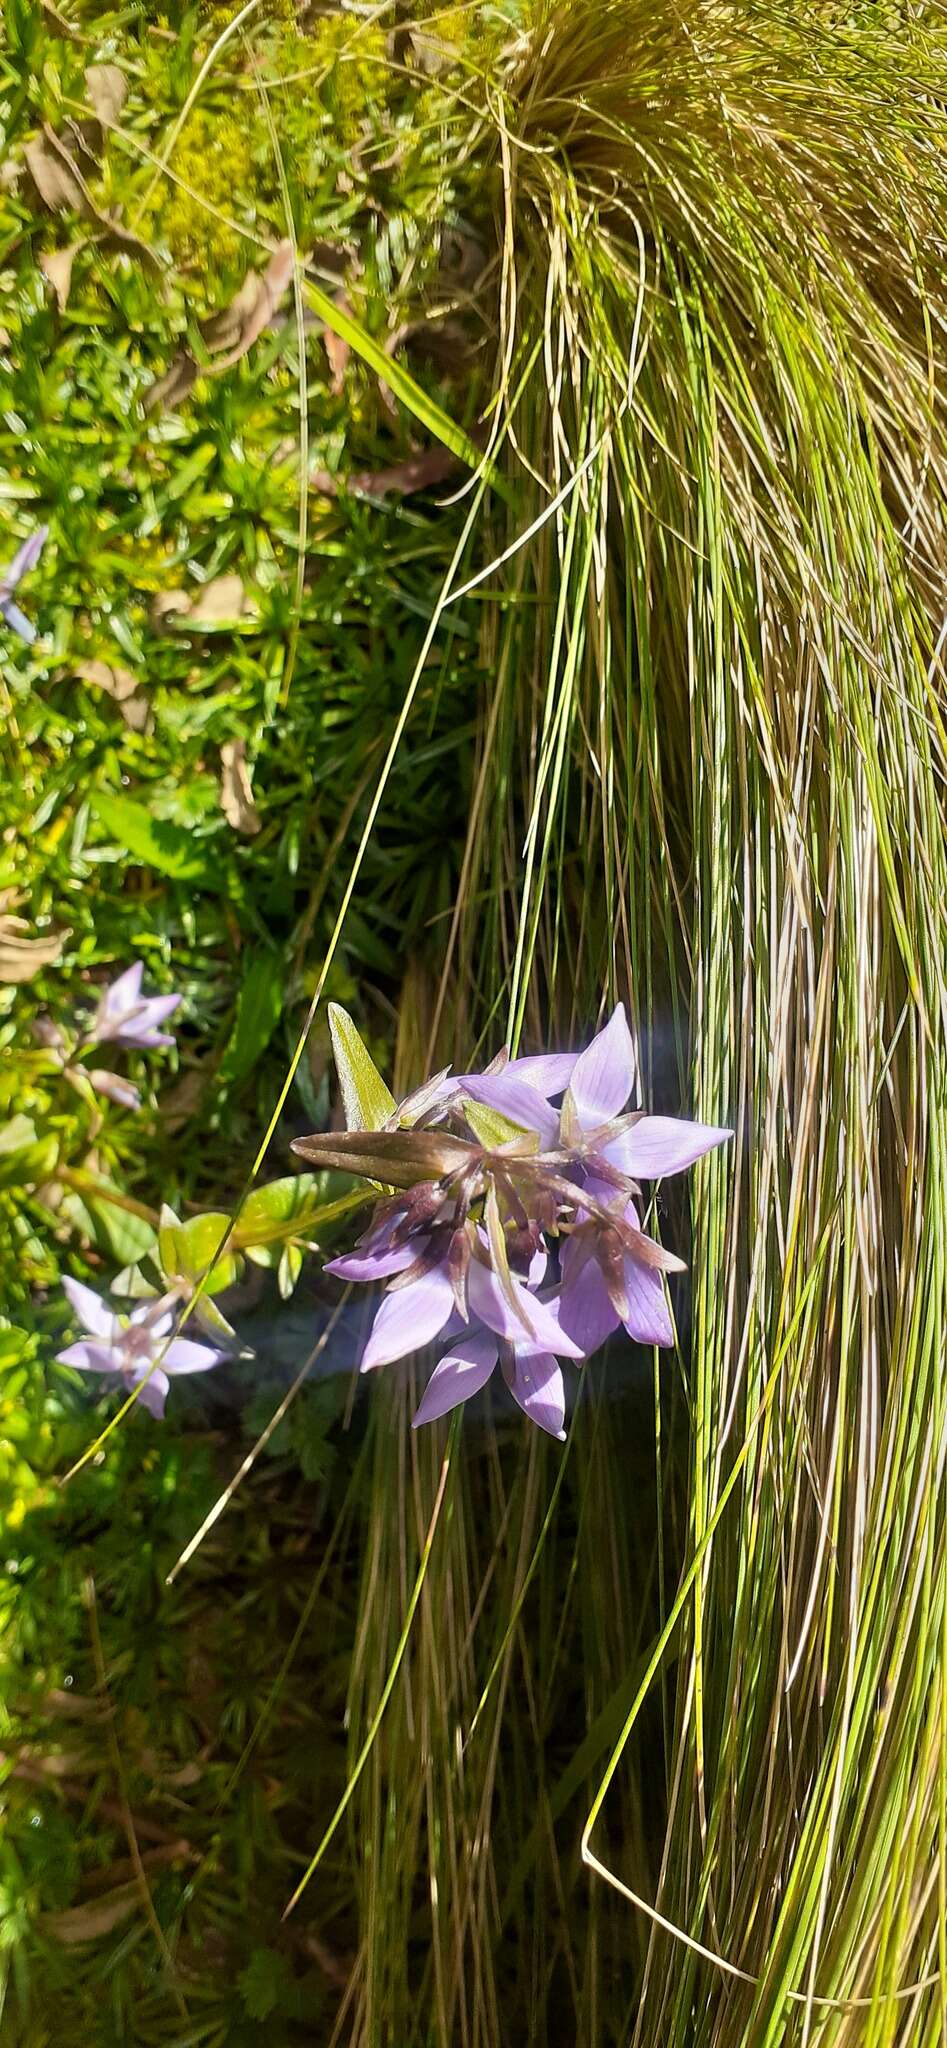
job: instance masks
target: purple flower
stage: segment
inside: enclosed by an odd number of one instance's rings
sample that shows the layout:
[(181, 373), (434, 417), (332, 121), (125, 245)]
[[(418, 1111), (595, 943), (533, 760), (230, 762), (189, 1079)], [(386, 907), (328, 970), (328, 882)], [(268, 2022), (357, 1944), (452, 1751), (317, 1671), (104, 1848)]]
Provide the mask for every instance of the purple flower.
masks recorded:
[[(569, 1075), (561, 1085), (566, 1091), (559, 1122), (558, 1148), (579, 1158), (601, 1159), (629, 1180), (654, 1179), (685, 1170), (708, 1151), (732, 1137), (732, 1131), (688, 1120), (637, 1114), (627, 1123), (622, 1114), (635, 1086), (637, 1071), (634, 1047), (621, 1002), (606, 1025), (579, 1056), (571, 1058)], [(544, 1145), (549, 1143), (549, 1109), (545, 1100), (534, 1106), (519, 1088), (514, 1098), (503, 1071), (494, 1078), (486, 1075), (477, 1082), (475, 1098), (522, 1123), (530, 1116), (529, 1128), (536, 1131)], [(528, 1072), (519, 1078), (533, 1088)], [(529, 1068), (533, 1063), (526, 1061), (509, 1064)]]
[(137, 960), (103, 991), (89, 1028), (87, 1044), (101, 1044), (109, 1041), (131, 1046), (152, 1048), (173, 1045), (174, 1037), (157, 1029), (177, 1008), (182, 999), (180, 993), (164, 997), (144, 998), (140, 992), (144, 962)]
[(547, 1261), (544, 1252), (532, 1260), (526, 1280), (509, 1271), (501, 1277), (488, 1262), (485, 1234), (478, 1232), (464, 1275), (465, 1308), (458, 1314), (456, 1275), (451, 1272), (448, 1255), (434, 1262), (429, 1247), (415, 1240), (401, 1246), (391, 1245), (391, 1229), (366, 1244), (360, 1253), (331, 1262), (325, 1269), (344, 1279), (367, 1281), (396, 1277), (378, 1307), (360, 1366), (363, 1373), (402, 1358), (438, 1338), (456, 1320), (457, 1328), (482, 1326), (508, 1342), (571, 1357), (581, 1356), (577, 1343), (561, 1329), (554, 1302), (542, 1301), (532, 1290), (542, 1276)]
[[(333, 1261), (326, 1269), (346, 1280), (367, 1282), (397, 1276), (377, 1310), (360, 1367), (365, 1372), (396, 1361), (439, 1337), (452, 1340), (435, 1370), (415, 1417), (415, 1426), (445, 1413), (484, 1385), (498, 1363), (514, 1396), (529, 1417), (556, 1436), (562, 1434), (565, 1397), (559, 1356), (580, 1358), (582, 1349), (562, 1327), (556, 1298), (543, 1300), (532, 1290), (543, 1281), (547, 1260), (544, 1250), (533, 1254), (525, 1279), (509, 1271), (501, 1277), (489, 1263), (487, 1233), (477, 1230), (464, 1277), (465, 1313), (457, 1311), (457, 1280), (446, 1257), (438, 1263), (427, 1263), (416, 1242), (393, 1243), (406, 1212), (402, 1211), (369, 1236), (358, 1253)], [(417, 1264), (418, 1272), (409, 1276), (410, 1265)]]
[(534, 1348), (523, 1337), (501, 1341), (492, 1330), (481, 1327), (451, 1343), (436, 1366), (413, 1419), (413, 1427), (438, 1419), (479, 1391), (491, 1377), (498, 1363), (509, 1390), (529, 1419), (560, 1440), (564, 1438), (565, 1392), (562, 1370), (556, 1355), (552, 1351)]
[[(296, 1141), (293, 1148), (315, 1164), (347, 1169), (393, 1192), (379, 1199), (372, 1224), (355, 1251), (332, 1262), (326, 1270), (351, 1283), (386, 1285), (363, 1355), (362, 1371), (384, 1366), (438, 1339), (446, 1346), (418, 1410), (417, 1423), (443, 1414), (483, 1386), (498, 1364), (520, 1406), (542, 1427), (559, 1436), (565, 1407), (560, 1358), (589, 1358), (620, 1324), (640, 1344), (670, 1345), (674, 1333), (662, 1275), (682, 1268), (680, 1260), (642, 1232), (636, 1202), (639, 1181), (681, 1171), (732, 1134), (723, 1128), (625, 1110), (636, 1081), (634, 1047), (621, 1004), (584, 1052), (510, 1060), (504, 1052), (481, 1074), (439, 1075), (397, 1105), (343, 1012), (333, 1035), (351, 1129)], [(559, 1250), (561, 1287), (541, 1292), (551, 1251)], [(506, 1124), (476, 1113), (493, 1109)]]
[(36, 629), (12, 600), (12, 595), (22, 579), (38, 562), (48, 535), (48, 528), (44, 525), (35, 530), (17, 551), (12, 560), (4, 570), (0, 571), (0, 613), (7, 624), (30, 646), (36, 639)]
[(631, 1339), (643, 1345), (671, 1346), (675, 1338), (658, 1261), (667, 1262), (658, 1245), (642, 1234), (634, 1203), (604, 1183), (590, 1181), (586, 1188), (615, 1218), (611, 1225), (599, 1216), (581, 1215), (562, 1247), (560, 1256), (562, 1280), (559, 1317), (586, 1357), (591, 1356), (622, 1323)]
[(174, 1294), (157, 1298), (132, 1311), (128, 1318), (119, 1318), (93, 1290), (69, 1277), (63, 1280), (64, 1291), (85, 1332), (83, 1338), (58, 1354), (58, 1362), (86, 1371), (120, 1377), (128, 1392), (142, 1384), (141, 1401), (155, 1417), (162, 1418), (171, 1377), (210, 1370), (228, 1354), (178, 1336), (167, 1342), (173, 1326)]

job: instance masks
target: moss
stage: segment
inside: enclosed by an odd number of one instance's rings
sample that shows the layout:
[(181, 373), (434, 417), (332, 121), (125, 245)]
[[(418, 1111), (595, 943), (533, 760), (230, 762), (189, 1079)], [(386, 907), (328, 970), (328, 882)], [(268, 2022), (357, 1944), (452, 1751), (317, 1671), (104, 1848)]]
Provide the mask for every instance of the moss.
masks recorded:
[(239, 193), (246, 191), (253, 172), (253, 131), (236, 116), (198, 108), (190, 117), (180, 137), (173, 159), (177, 182), (161, 183), (146, 213), (146, 232), (165, 245), (177, 266), (228, 272), (245, 263), (249, 246), (244, 238), (207, 210), (209, 205), (232, 217)]

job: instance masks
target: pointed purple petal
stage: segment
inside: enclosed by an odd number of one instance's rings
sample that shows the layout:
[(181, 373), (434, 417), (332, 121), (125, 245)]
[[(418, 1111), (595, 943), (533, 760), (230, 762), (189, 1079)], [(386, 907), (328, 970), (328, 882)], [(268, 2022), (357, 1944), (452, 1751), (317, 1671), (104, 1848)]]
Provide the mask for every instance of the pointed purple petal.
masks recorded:
[(20, 546), (9, 565), (2, 573), (2, 583), (5, 590), (14, 590), (23, 576), (36, 566), (48, 535), (49, 527), (44, 525), (35, 530)]
[(585, 1358), (597, 1351), (618, 1326), (619, 1318), (610, 1300), (600, 1268), (594, 1256), (583, 1257), (577, 1245), (574, 1250), (571, 1239), (562, 1253), (562, 1284), (559, 1302), (559, 1315), (562, 1326), (578, 1344)]
[(169, 1374), (186, 1374), (208, 1371), (221, 1362), (228, 1354), (185, 1338), (177, 1338), (169, 1345), (162, 1358), (162, 1367)]
[(527, 1284), (530, 1290), (534, 1290), (541, 1285), (545, 1277), (548, 1264), (548, 1254), (544, 1247), (539, 1247), (530, 1260), (527, 1275)]
[(144, 964), (140, 959), (131, 964), (102, 994), (100, 1008), (103, 1015), (112, 1018), (127, 1015), (138, 1003)]
[(635, 1341), (645, 1345), (674, 1346), (674, 1333), (663, 1281), (660, 1274), (627, 1256), (623, 1262), (625, 1282), (629, 1305), (629, 1313), (624, 1326), (629, 1336)]
[(547, 1100), (563, 1093), (569, 1084), (578, 1058), (576, 1053), (563, 1053), (526, 1056), (511, 1060), (507, 1071), (510, 1076), (529, 1086)]
[(56, 1355), (57, 1361), (82, 1371), (113, 1374), (122, 1369), (111, 1349), (107, 1345), (84, 1342), (78, 1342), (68, 1347)]
[(148, 998), (142, 1005), (142, 1019), (146, 1027), (150, 1030), (163, 1023), (179, 1006), (183, 998), (179, 992), (167, 996)]
[(414, 1418), (413, 1427), (432, 1421), (445, 1414), (475, 1393), (489, 1380), (497, 1361), (498, 1347), (496, 1340), (487, 1334), (468, 1338), (453, 1346), (451, 1350), (436, 1366)]
[(142, 1385), (144, 1374), (141, 1370), (128, 1376), (129, 1390), (140, 1385), (142, 1389), (139, 1395), (139, 1403), (143, 1406), (157, 1419), (163, 1419), (166, 1399), (169, 1389), (169, 1380), (166, 1374), (161, 1368), (156, 1368)]
[(113, 1331), (114, 1317), (110, 1308), (94, 1290), (67, 1275), (62, 1281), (63, 1291), (74, 1312), (86, 1330), (96, 1336), (110, 1339)]
[(657, 1116), (648, 1116), (603, 1148), (603, 1157), (633, 1178), (654, 1179), (685, 1170), (708, 1151), (732, 1138), (733, 1131), (686, 1120)]
[(559, 1117), (542, 1095), (525, 1083), (509, 1076), (506, 1071), (493, 1077), (472, 1077), (465, 1082), (463, 1093), (475, 1101), (495, 1110), (525, 1130), (538, 1134), (542, 1148), (547, 1151), (557, 1143), (559, 1130)]
[(545, 1351), (530, 1354), (516, 1353), (508, 1383), (513, 1396), (530, 1419), (547, 1432), (559, 1438), (564, 1437), (565, 1393), (562, 1372), (556, 1358)]
[(377, 1312), (359, 1369), (364, 1372), (406, 1356), (427, 1344), (442, 1331), (454, 1308), (454, 1298), (450, 1281), (444, 1267), (435, 1269), (402, 1289), (386, 1295)]
[(569, 1086), (569, 1091), (583, 1129), (592, 1130), (621, 1113), (633, 1089), (636, 1073), (634, 1046), (626, 1020), (623, 1004), (619, 1003), (608, 1023), (576, 1061)]
[(477, 1260), (472, 1260), (468, 1276), (468, 1299), (471, 1312), (492, 1330), (512, 1343), (546, 1349), (559, 1355), (578, 1357), (582, 1355), (580, 1348), (563, 1330), (559, 1321), (555, 1303), (544, 1304), (520, 1282), (511, 1277), (512, 1290), (527, 1320), (516, 1314), (497, 1276)]
[(326, 1263), (324, 1271), (349, 1282), (372, 1283), (404, 1270), (418, 1257), (418, 1244), (408, 1243), (398, 1247), (356, 1251)]
[(28, 645), (33, 646), (37, 637), (37, 631), (33, 624), (13, 601), (7, 598), (0, 598), (0, 610), (8, 626)]

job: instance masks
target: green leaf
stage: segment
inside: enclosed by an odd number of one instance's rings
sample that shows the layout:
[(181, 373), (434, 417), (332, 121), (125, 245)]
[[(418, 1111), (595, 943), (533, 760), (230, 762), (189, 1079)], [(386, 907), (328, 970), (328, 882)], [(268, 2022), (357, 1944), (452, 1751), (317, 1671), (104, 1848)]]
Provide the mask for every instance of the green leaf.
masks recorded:
[(238, 1978), (238, 1989), (247, 2015), (251, 2020), (262, 2021), (270, 2017), (282, 2003), (291, 1987), (291, 1974), (286, 1960), (282, 1954), (270, 1948), (260, 1947), (252, 1951), (248, 1965)]
[(282, 956), (266, 948), (250, 955), (238, 999), (234, 1026), (221, 1063), (220, 1078), (224, 1083), (234, 1083), (250, 1072), (269, 1042), (282, 1011), (284, 997), (285, 963)]
[(32, 1145), (36, 1140), (36, 1132), (35, 1125), (30, 1117), (20, 1112), (0, 1127), (0, 1154), (15, 1152)]
[(146, 807), (130, 799), (95, 790), (90, 797), (92, 809), (107, 832), (132, 860), (172, 878), (201, 883), (216, 890), (220, 887), (220, 864), (211, 861), (207, 852), (188, 829), (171, 821), (154, 819)]
[(154, 1247), (156, 1232), (147, 1221), (110, 1202), (106, 1196), (84, 1192), (83, 1200), (95, 1227), (95, 1239), (100, 1248), (107, 1249), (122, 1267), (136, 1264)]
[(325, 1199), (323, 1183), (342, 1177), (301, 1173), (281, 1178), (253, 1189), (242, 1206), (235, 1235), (243, 1248), (249, 1239), (257, 1234), (272, 1238), (281, 1226), (313, 1206), (314, 1201)]
[(32, 1118), (19, 1113), (0, 1129), (0, 1187), (34, 1186), (48, 1179), (54, 1170), (59, 1154), (58, 1141), (52, 1134), (38, 1138)]
[(328, 328), (351, 347), (377, 374), (413, 415), (441, 442), (475, 471), (481, 463), (481, 452), (464, 432), (423, 389), (396, 358), (387, 354), (371, 335), (325, 291), (309, 279), (302, 281), (303, 295)]
[(336, 1066), (339, 1078), (347, 1127), (351, 1130), (379, 1130), (397, 1108), (397, 1103), (377, 1069), (350, 1016), (342, 1007), (331, 1002), (328, 1006), (328, 1020)]
[[(158, 1235), (158, 1253), (163, 1273), (169, 1278), (182, 1278), (192, 1282), (198, 1281), (227, 1235), (229, 1223), (227, 1212), (203, 1212), (182, 1224), (167, 1205), (162, 1211)], [(239, 1262), (232, 1254), (226, 1254), (213, 1265), (206, 1282), (206, 1290), (212, 1294), (232, 1285), (239, 1275)]]

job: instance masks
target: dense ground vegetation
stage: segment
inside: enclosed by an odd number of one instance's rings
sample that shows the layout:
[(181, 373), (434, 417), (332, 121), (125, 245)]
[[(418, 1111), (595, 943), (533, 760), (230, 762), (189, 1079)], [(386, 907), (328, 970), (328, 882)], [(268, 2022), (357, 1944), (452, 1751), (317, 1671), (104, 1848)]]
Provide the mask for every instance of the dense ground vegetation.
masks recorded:
[[(941, 637), (945, 608), (944, 240), (947, 29), (935, 8), (662, 6), (570, 0), (555, 8), (103, 7), (4, 0), (0, 54), (0, 482), (9, 557), (40, 523), (50, 536), (16, 597), (39, 637), (4, 630), (0, 668), (0, 1460), (4, 1828), (0, 1851), (0, 2029), (13, 2042), (517, 2044), (928, 2045), (941, 2038), (947, 1854), (944, 1156), (947, 1152), (947, 950)], [(175, 1390), (163, 1425), (136, 1408), (99, 1442), (117, 1404), (53, 1358), (70, 1332), (62, 1276), (106, 1287), (159, 1250), (161, 1204), (187, 1219), (292, 1173), (291, 1138), (335, 1116), (324, 1002), (345, 1001), (399, 1088), (501, 1044), (578, 1044), (621, 995), (641, 1037), (643, 1102), (735, 1125), (737, 1144), (654, 1204), (692, 1260), (673, 1296), (680, 1346), (665, 1362), (617, 1346), (585, 1369), (566, 1446), (544, 1442), (500, 1401), (471, 1408), (445, 1477), (443, 1432), (410, 1433), (413, 1372), (353, 1384), (361, 1325), (347, 1310), (307, 1380), (295, 1383), (337, 1297), (299, 1240), (333, 1243), (345, 1220), (333, 1209), (235, 1273), (223, 1297), (242, 1356)], [(43, 1020), (67, 1027), (135, 957), (154, 991), (181, 991), (173, 1051), (129, 1056), (139, 1111), (61, 1083)], [(384, 1691), (434, 1508), (441, 1510), (400, 1676), (343, 1818), (292, 1916), (282, 1913), (334, 1815)]]

